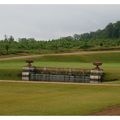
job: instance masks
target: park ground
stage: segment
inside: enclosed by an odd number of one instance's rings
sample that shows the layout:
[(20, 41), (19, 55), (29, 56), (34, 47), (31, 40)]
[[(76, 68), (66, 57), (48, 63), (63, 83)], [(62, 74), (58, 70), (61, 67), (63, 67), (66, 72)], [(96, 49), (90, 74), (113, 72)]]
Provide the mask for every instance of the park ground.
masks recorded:
[[(10, 58), (2, 56), (0, 62), (0, 79), (3, 81), (0, 81), (0, 115), (110, 115), (110, 111), (112, 115), (120, 115), (119, 111), (120, 101), (120, 85), (119, 87), (120, 79), (120, 51), (105, 51), (101, 52), (92, 52), (70, 53), (60, 54), (44, 55), (25, 56), (19, 57), (14, 56)], [(34, 61), (33, 65), (43, 67), (63, 67), (82, 68), (86, 68), (90, 69), (94, 67), (92, 64), (93, 61), (99, 61), (103, 62), (102, 68), (104, 69), (105, 73), (105, 79), (102, 85), (73, 84), (53, 83), (32, 83), (22, 82), (19, 75), (22, 71), (22, 67), (26, 65), (25, 60), (31, 57)], [(13, 82), (10, 80), (14, 80)]]
[(95, 67), (91, 64), (95, 61), (100, 61), (104, 64), (100, 67), (104, 69), (105, 73), (105, 77), (104, 82), (115, 83), (120, 83), (120, 51), (92, 51), (90, 52), (79, 52), (69, 53), (55, 54), (39, 55), (25, 56), (21, 56), (7, 57), (7, 56), (0, 58), (0, 79), (3, 80), (21, 80), (21, 75), (22, 67), (26, 65), (25, 60), (30, 58), (34, 60), (34, 61), (33, 65), (39, 67), (61, 67), (72, 68), (91, 69)]
[(5, 81), (7, 82), (0, 82), (0, 115), (110, 115), (110, 111), (109, 113), (105, 112), (102, 114), (103, 111), (108, 111), (113, 106), (117, 106), (116, 108), (114, 107), (114, 113), (111, 115), (120, 115), (118, 111), (119, 109), (118, 108), (120, 104), (120, 95), (119, 97), (120, 90), (120, 86), (114, 86), (110, 84), (108, 85), (92, 85), (78, 84), (48, 83), (34, 83), (28, 82), (30, 83), (24, 82), (12, 82), (8, 81), (10, 82)]

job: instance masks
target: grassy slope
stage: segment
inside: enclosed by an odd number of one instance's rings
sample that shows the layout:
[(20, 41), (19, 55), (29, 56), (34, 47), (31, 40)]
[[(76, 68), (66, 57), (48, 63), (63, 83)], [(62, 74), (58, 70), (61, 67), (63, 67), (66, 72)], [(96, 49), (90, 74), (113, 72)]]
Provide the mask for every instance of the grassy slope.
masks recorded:
[[(85, 86), (77, 85), (51, 84), (36, 84), (28, 83), (30, 84), (24, 83), (2, 83), (1, 81), (0, 86), (0, 115), (87, 115), (101, 110), (109, 106), (120, 104), (120, 97), (119, 95), (120, 91), (120, 87), (104, 86)], [(100, 60), (104, 63), (103, 67), (107, 75), (106, 74), (106, 79), (109, 80), (113, 80), (117, 79), (120, 80), (120, 53), (98, 53), (100, 54), (79, 55), (75, 55), (55, 56), (47, 56), (36, 58), (35, 57), (35, 61), (34, 65), (38, 66), (65, 67), (74, 67), (87, 68), (91, 68), (94, 66), (90, 63), (96, 60)], [(14, 60), (0, 61), (0, 79), (19, 79), (21, 78), (16, 75), (22, 72), (21, 71), (22, 66), (26, 65), (26, 64), (23, 59), (20, 60)]]
[[(95, 61), (99, 60), (103, 62), (103, 69), (105, 70), (106, 76), (105, 80), (113, 81), (118, 82), (120, 83), (120, 52), (115, 52), (113, 53), (100, 53), (82, 54), (64, 55), (48, 55), (36, 58), (34, 58), (35, 62), (34, 63), (35, 66), (39, 66), (46, 67), (44, 66), (51, 67), (71, 67), (88, 68), (93, 68), (92, 62)], [(22, 66), (26, 65), (26, 62), (25, 64), (24, 59), (21, 59), (17, 60), (12, 60), (0, 61), (0, 79), (20, 79), (20, 77), (18, 77), (18, 75), (19, 73), (20, 75)]]
[(67, 84), (45, 84), (39, 83), (41, 84), (25, 83), (0, 83), (0, 115), (87, 115), (101, 110), (102, 109), (106, 108), (108, 106), (116, 105), (120, 104), (120, 97), (119, 95), (120, 91), (120, 87), (104, 86), (89, 86), (81, 85), (83, 86), (76, 84), (77, 85), (71, 84), (73, 85)]

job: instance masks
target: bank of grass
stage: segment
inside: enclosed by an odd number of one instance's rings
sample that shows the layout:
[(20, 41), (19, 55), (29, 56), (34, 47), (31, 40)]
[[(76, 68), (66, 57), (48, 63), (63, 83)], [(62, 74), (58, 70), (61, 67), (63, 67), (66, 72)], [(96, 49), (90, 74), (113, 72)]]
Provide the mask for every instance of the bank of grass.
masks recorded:
[(8, 70), (4, 69), (0, 69), (0, 80), (21, 80), (21, 78), (22, 70), (18, 69), (6, 69)]
[[(47, 55), (39, 57), (37, 57), (33, 59), (34, 61), (33, 65), (43, 67), (63, 67), (80, 68), (86, 68), (90, 69), (94, 67), (92, 64), (93, 61), (99, 61), (103, 62), (103, 64), (102, 68), (104, 69), (105, 73), (105, 81), (115, 82), (116, 83), (120, 83), (120, 52), (102, 53), (98, 52), (100, 53), (79, 54), (65, 55)], [(8, 60), (0, 61), (0, 79), (9, 79), (16, 80), (21, 79), (20, 72), (21, 74), (22, 67), (26, 65), (25, 60), (26, 59), (16, 59), (18, 60), (12, 59), (14, 60)]]
[(40, 84), (32, 83), (4, 83), (0, 82), (0, 115), (89, 115), (97, 112), (109, 106), (118, 105), (120, 105), (120, 97), (119, 95), (120, 91), (120, 87), (106, 86), (91, 86), (75, 84), (58, 84), (38, 83)]
[(57, 61), (62, 62), (76, 62), (87, 63), (95, 61), (97, 61), (97, 60), (102, 62), (105, 63), (120, 63), (120, 52), (115, 52), (107, 53), (107, 50), (106, 52), (102, 53), (104, 52), (99, 53), (101, 52), (95, 53), (90, 53), (89, 51), (87, 55), (87, 51), (84, 55), (84, 53), (82, 54), (76, 54), (72, 53), (71, 55), (67, 54), (63, 55), (49, 55), (43, 56), (38, 58), (38, 60), (43, 61), (55, 61), (59, 62)]

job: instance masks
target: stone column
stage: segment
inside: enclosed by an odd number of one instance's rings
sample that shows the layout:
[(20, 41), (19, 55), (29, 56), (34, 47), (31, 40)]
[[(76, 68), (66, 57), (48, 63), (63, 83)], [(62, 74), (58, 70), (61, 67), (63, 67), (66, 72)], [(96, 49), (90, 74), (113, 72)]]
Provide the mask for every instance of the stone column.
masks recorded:
[(104, 72), (102, 71), (104, 70), (99, 67), (100, 66), (102, 65), (102, 62), (94, 62), (93, 65), (97, 66), (91, 70), (90, 73), (90, 81), (91, 83), (95, 83), (102, 82)]
[(22, 80), (31, 80), (30, 77), (33, 72), (34, 74), (35, 68), (36, 67), (33, 67), (31, 63), (33, 63), (33, 61), (31, 60), (26, 60), (26, 63), (28, 63), (26, 67), (25, 65), (23, 68), (22, 75)]

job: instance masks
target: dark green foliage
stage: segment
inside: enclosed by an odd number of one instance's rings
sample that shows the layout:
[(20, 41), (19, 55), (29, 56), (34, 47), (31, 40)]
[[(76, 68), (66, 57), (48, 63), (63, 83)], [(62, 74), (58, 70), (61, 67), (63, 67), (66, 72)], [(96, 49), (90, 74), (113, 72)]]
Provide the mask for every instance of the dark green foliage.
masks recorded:
[(103, 30), (100, 30), (100, 29), (95, 32), (86, 33), (79, 35), (75, 34), (74, 37), (75, 40), (77, 36), (77, 39), (81, 40), (86, 39), (84, 40), (88, 39), (86, 40), (95, 39), (101, 39), (99, 38), (107, 39), (105, 38), (110, 39), (116, 39), (120, 38), (120, 21), (115, 22), (117, 23), (111, 23), (106, 26)]
[(6, 69), (8, 70), (4, 69), (0, 69), (0, 79), (5, 80), (9, 80), (7, 79), (12, 80), (21, 80), (21, 70), (15, 69)]

